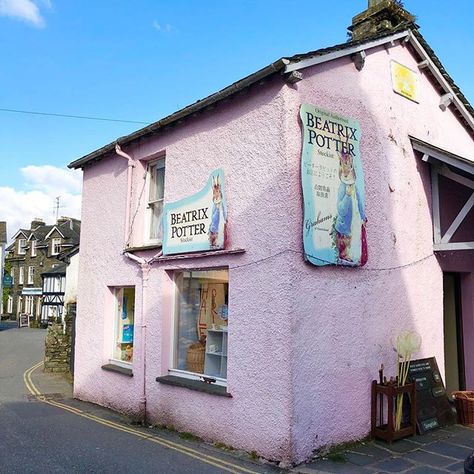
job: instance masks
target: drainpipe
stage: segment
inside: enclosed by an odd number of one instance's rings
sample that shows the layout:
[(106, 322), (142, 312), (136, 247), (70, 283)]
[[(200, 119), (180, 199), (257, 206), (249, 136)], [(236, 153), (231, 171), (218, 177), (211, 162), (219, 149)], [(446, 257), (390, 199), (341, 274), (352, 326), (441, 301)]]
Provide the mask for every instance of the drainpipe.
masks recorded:
[(133, 169), (135, 165), (134, 161), (131, 156), (124, 152), (122, 150), (119, 144), (117, 142), (115, 145), (115, 150), (118, 155), (128, 160), (127, 179), (127, 190), (126, 205), (125, 228), (125, 234), (124, 238), (125, 242), (125, 247), (128, 247), (131, 232), (130, 225), (131, 203), (131, 188)]
[(162, 255), (162, 251), (160, 251), (149, 260), (139, 257), (131, 253), (125, 252), (124, 255), (139, 265), (142, 272), (142, 292), (141, 296), (142, 300), (141, 321), (141, 340), (142, 346), (141, 351), (142, 355), (141, 374), (142, 383), (141, 394), (139, 401), (139, 409), (142, 416), (142, 423), (146, 425), (146, 408), (147, 404), (146, 393), (146, 315), (145, 304), (147, 291), (149, 284), (149, 273), (153, 262)]

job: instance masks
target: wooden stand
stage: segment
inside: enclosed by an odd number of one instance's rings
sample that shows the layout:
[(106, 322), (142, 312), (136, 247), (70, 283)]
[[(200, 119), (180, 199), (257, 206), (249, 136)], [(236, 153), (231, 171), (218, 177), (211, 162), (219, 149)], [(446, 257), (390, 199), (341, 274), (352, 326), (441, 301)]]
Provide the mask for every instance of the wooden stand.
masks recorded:
[[(412, 383), (399, 388), (395, 383), (390, 383), (382, 385), (375, 380), (372, 383), (371, 412), (371, 432), (372, 436), (386, 441), (390, 443), (395, 440), (416, 434), (416, 384)], [(410, 396), (410, 422), (403, 424), (400, 430), (396, 431), (394, 427), (396, 400), (397, 396), (407, 394)], [(387, 406), (387, 424), (384, 423), (384, 406)], [(377, 424), (377, 414), (379, 419)]]

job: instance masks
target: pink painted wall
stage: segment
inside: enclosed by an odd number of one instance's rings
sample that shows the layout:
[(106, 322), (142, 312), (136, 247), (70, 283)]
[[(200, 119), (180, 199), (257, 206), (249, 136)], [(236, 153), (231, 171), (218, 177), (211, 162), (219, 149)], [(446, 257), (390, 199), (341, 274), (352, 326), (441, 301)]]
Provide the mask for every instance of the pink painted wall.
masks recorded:
[[(317, 447), (367, 435), (370, 428), (370, 381), (377, 377), (377, 369), (384, 363), (387, 375), (395, 375), (396, 360), (389, 341), (403, 329), (417, 330), (423, 337), (422, 347), (417, 357), (435, 356), (443, 372), (443, 292), (441, 268), (433, 254), (429, 167), (414, 155), (408, 134), (463, 156), (473, 156), (474, 142), (452, 114), (439, 110), (439, 96), (424, 75), (420, 78), (421, 96), (419, 105), (392, 92), (390, 73), (390, 60), (396, 60), (417, 71), (417, 64), (406, 48), (398, 47), (387, 50), (380, 48), (369, 51), (362, 71), (358, 72), (348, 58), (321, 65), (303, 72), (308, 80), (300, 82), (295, 90), (288, 90), (289, 116), (293, 118), (289, 125), (288, 135), (292, 156), (289, 163), (292, 180), (292, 201), (300, 203), (294, 222), (302, 222), (301, 196), (299, 188), (300, 126), (297, 119), (298, 106), (304, 102), (318, 105), (339, 114), (356, 118), (360, 122), (362, 131), (361, 152), (365, 171), (369, 258), (367, 266), (361, 269), (319, 268), (302, 265), (296, 258), (291, 268), (295, 299), (292, 331), (294, 335), (293, 382), (295, 389), (293, 432), (296, 460), (303, 460)], [(291, 247), (301, 247), (301, 235), (293, 233)]]
[[(350, 60), (345, 58), (304, 71), (305, 80), (292, 87), (278, 77), (153, 137), (125, 150), (138, 160), (133, 177), (132, 216), (136, 211), (143, 184), (145, 161), (166, 151), (165, 200), (174, 201), (202, 189), (212, 169), (224, 168), (230, 221), (230, 247), (247, 249), (245, 254), (179, 261), (179, 268), (230, 266), (228, 389), (234, 398), (223, 398), (157, 383), (155, 377), (166, 374), (169, 367), (173, 262), (153, 264), (143, 301), (140, 271), (136, 265), (122, 256), (126, 199), (126, 160), (113, 156), (84, 168), (84, 182), (76, 355), (75, 396), (130, 413), (139, 414), (143, 341), (140, 337), (141, 311), (145, 308), (147, 338), (146, 369), (147, 414), (150, 420), (247, 450), (255, 450), (266, 458), (295, 461), (306, 459), (316, 447), (367, 435), (369, 428), (369, 385), (383, 361), (390, 376), (396, 365), (389, 339), (403, 328), (418, 330), (424, 338), (420, 357), (434, 355), (443, 362), (442, 270), (433, 256), (428, 167), (414, 156), (407, 134), (462, 155), (473, 154), (472, 140), (449, 111), (442, 113), (438, 107), (439, 97), (425, 77), (421, 78), (422, 99), (418, 105), (391, 92), (389, 60), (394, 58), (416, 70), (416, 63), (405, 48), (369, 50), (364, 69), (358, 73)], [(303, 263), (301, 242), (302, 212), (300, 173), (301, 129), (297, 115), (302, 101), (360, 120), (363, 135), (361, 149), (365, 172), (368, 220), (369, 262), (365, 269), (317, 268)], [(136, 285), (135, 346), (132, 378), (102, 370), (111, 353), (112, 301), (109, 286)], [(138, 207), (131, 244), (143, 244), (143, 207)], [(153, 250), (139, 254), (151, 258)]]

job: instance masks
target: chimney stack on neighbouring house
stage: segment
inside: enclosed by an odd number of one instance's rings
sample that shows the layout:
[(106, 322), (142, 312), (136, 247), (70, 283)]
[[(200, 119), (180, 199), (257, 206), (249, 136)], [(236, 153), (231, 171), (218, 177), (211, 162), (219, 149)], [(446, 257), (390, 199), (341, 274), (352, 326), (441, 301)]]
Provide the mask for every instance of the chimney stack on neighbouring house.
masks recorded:
[(37, 228), (45, 225), (44, 221), (40, 218), (35, 218), (31, 223), (30, 230), (33, 230)]
[(404, 24), (408, 25), (414, 23), (415, 17), (405, 10), (400, 0), (368, 0), (368, 9), (352, 18), (352, 25), (348, 28), (351, 35), (351, 40), (354, 41), (367, 39), (378, 34), (392, 30)]

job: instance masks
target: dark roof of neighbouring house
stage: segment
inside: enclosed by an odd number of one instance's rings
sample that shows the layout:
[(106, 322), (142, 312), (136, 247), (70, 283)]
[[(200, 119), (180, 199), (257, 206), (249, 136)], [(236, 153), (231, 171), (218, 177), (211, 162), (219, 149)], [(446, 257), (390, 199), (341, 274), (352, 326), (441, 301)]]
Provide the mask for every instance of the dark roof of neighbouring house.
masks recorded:
[(63, 263), (58, 263), (60, 264), (56, 264), (49, 270), (41, 273), (42, 276), (53, 275), (61, 275), (66, 274), (67, 264)]
[[(298, 63), (310, 58), (324, 57), (336, 52), (351, 50), (358, 46), (369, 45), (375, 41), (386, 39), (388, 43), (394, 35), (405, 32), (410, 33), (416, 38), (431, 60), (452, 89), (454, 93), (466, 109), (469, 115), (474, 119), (474, 109), (447, 72), (439, 59), (418, 30), (418, 25), (410, 22), (402, 24), (397, 27), (357, 41), (351, 41), (289, 57), (283, 57), (260, 70), (203, 99), (196, 102), (168, 116), (140, 129), (84, 156), (67, 165), (71, 168), (81, 168), (88, 163), (101, 159), (105, 155), (115, 151), (115, 145), (127, 145), (142, 138), (156, 133), (166, 127), (219, 102), (232, 96), (238, 92), (276, 74), (284, 74), (288, 65)], [(469, 127), (474, 137), (474, 129), (471, 124), (466, 121), (462, 114), (457, 113), (458, 117), (464, 125)]]
[[(49, 243), (47, 237), (55, 227), (63, 236), (61, 244), (63, 246), (70, 246), (72, 247), (78, 245), (80, 241), (80, 231), (81, 223), (79, 220), (72, 218), (61, 218), (56, 224), (48, 225), (41, 225), (33, 229), (19, 229), (15, 235), (22, 232), (27, 240), (33, 237), (37, 241), (36, 248), (46, 247)], [(7, 250), (13, 250), (15, 243), (13, 243), (7, 247)]]

